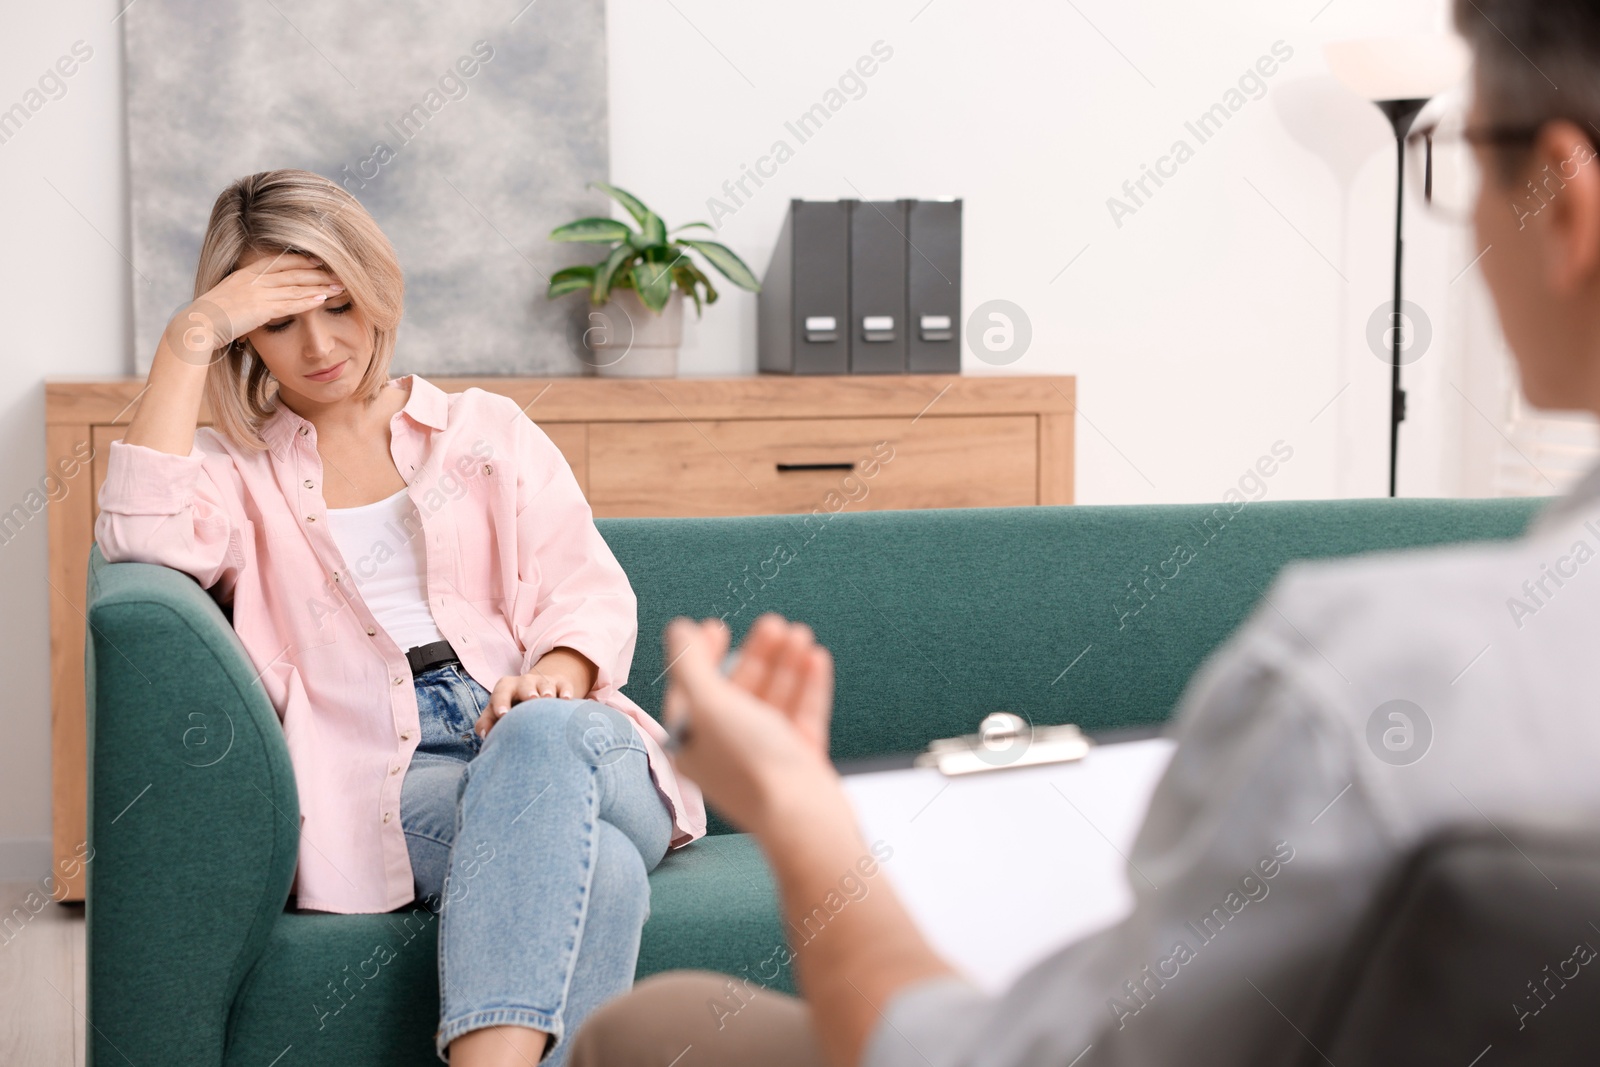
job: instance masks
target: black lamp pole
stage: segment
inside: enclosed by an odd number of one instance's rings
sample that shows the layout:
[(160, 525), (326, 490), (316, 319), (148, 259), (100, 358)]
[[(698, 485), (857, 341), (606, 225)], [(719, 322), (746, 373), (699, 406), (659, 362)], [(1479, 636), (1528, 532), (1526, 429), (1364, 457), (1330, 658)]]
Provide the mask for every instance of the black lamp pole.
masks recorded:
[(1405, 137), (1417, 115), (1428, 101), (1425, 97), (1375, 101), (1390, 121), (1395, 133), (1397, 152), (1397, 185), (1394, 258), (1394, 282), (1390, 332), (1392, 347), (1389, 471), (1389, 497), (1396, 497), (1398, 441), (1399, 426), (1406, 416), (1406, 397), (1401, 385), (1402, 271), (1402, 215), (1404, 195)]

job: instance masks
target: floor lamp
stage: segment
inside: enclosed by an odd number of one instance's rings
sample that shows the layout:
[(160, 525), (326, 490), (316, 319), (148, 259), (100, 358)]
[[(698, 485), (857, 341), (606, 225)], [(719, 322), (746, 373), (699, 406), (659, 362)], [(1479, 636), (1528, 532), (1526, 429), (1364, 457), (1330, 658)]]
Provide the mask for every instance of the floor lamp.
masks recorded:
[(1396, 181), (1393, 290), (1390, 331), (1391, 357), (1388, 496), (1396, 497), (1399, 426), (1406, 416), (1406, 395), (1401, 385), (1403, 213), (1404, 195), (1405, 138), (1418, 114), (1434, 96), (1459, 82), (1466, 71), (1469, 53), (1457, 37), (1396, 38), (1392, 37), (1335, 42), (1325, 45), (1325, 54), (1332, 76), (1379, 107), (1391, 124), (1396, 142)]

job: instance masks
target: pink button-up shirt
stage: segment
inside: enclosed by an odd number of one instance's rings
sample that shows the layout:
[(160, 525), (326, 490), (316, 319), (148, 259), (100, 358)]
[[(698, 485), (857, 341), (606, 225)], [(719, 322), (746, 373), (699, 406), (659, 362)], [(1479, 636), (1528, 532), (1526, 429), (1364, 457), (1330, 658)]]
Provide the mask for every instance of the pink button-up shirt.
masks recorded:
[[(414, 882), (399, 813), (402, 779), (420, 739), (419, 713), (407, 659), (365, 605), (356, 583), (371, 560), (345, 560), (331, 534), (315, 428), (281, 404), (262, 429), (268, 451), (248, 454), (210, 428), (200, 428), (188, 457), (121, 442), (111, 444), (94, 534), (107, 560), (149, 562), (185, 571), (232, 609), (233, 624), (281, 721), (296, 777), (302, 822), (294, 891), (299, 907), (341, 914), (391, 911), (414, 900)], [(626, 682), (637, 637), (636, 598), (623, 570), (598, 532), (574, 475), (557, 447), (510, 399), (475, 388), (453, 395), (412, 374), (408, 401), (391, 422), (391, 454), (420, 517), (420, 530), (393, 530), (396, 540), (421, 537), (429, 610), (468, 673), (489, 690), (501, 677), (523, 673), (557, 645), (576, 649), (599, 669), (592, 697), (628, 715), (642, 737), (654, 783), (674, 819), (673, 848), (705, 835), (704, 801), (694, 783), (677, 778), (662, 748), (665, 729), (618, 690)]]

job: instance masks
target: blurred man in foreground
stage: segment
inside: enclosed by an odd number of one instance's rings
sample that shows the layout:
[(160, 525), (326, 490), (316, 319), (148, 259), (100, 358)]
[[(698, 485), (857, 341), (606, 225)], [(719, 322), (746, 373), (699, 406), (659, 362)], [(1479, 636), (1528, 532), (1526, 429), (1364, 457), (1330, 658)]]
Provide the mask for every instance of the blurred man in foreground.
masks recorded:
[[(693, 971), (655, 975), (596, 1013), (576, 1038), (574, 1067), (708, 1067), (712, 1065), (909, 1067), (1288, 1062), (1308, 1053), (1305, 1035), (1337, 957), (1386, 874), (1425, 837), (1447, 826), (1594, 823), (1599, 810), (1600, 562), (1600, 467), (1513, 542), (1380, 555), (1287, 567), (1250, 619), (1192, 680), (1172, 723), (1179, 745), (1134, 847), (1136, 908), (1125, 920), (1045, 958), (999, 997), (971, 986), (929, 947), (887, 883), (845, 907), (794, 958), (801, 1000), (759, 990), (730, 999), (728, 977)], [(1434, 174), (1437, 189), (1476, 179), (1473, 217), (1482, 267), (1532, 405), (1600, 413), (1600, 70), (1600, 1), (1457, 0), (1456, 24), (1475, 48), (1474, 98), (1452, 157), (1447, 123), (1435, 130), (1437, 158), (1469, 161), (1470, 173)], [(674, 622), (666, 636), (673, 677), (665, 717), (692, 724), (676, 762), (718, 810), (758, 839), (777, 877), (785, 915), (795, 926), (869, 851), (827, 755), (832, 663), (805, 628), (765, 616), (750, 633), (732, 680), (717, 670), (729, 638), (721, 623)], [(1397, 706), (1433, 732), (1424, 758), (1399, 757), (1381, 739)]]

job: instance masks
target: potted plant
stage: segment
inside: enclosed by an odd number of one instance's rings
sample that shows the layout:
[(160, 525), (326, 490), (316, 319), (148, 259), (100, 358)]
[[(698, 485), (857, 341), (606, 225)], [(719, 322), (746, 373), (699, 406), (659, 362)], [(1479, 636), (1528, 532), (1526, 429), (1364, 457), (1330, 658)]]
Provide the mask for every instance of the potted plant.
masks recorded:
[(695, 227), (713, 229), (706, 222), (692, 222), (669, 231), (662, 219), (632, 194), (603, 182), (588, 183), (622, 204), (639, 228), (613, 218), (585, 217), (556, 228), (548, 235), (554, 241), (598, 243), (610, 246), (599, 264), (566, 267), (552, 275), (547, 292), (549, 299), (573, 292), (587, 292), (591, 308), (581, 342), (589, 354), (584, 357), (599, 373), (618, 376), (663, 377), (676, 375), (678, 350), (681, 343), (684, 296), (693, 299), (697, 311), (719, 299), (711, 280), (689, 255), (696, 252), (735, 286), (757, 293), (761, 286), (745, 262), (723, 244), (673, 235)]

